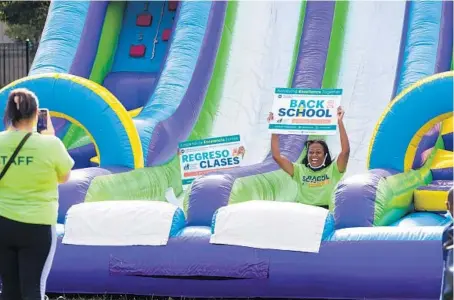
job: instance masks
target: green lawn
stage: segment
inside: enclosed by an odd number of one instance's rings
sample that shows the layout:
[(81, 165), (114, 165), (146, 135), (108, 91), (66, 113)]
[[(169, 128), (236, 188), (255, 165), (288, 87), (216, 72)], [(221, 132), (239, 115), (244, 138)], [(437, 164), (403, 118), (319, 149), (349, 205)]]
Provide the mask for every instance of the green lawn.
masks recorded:
[[(178, 300), (182, 299), (187, 300), (196, 300), (192, 298), (171, 298), (167, 297), (149, 296), (145, 296), (123, 295), (72, 295), (74, 294), (68, 295), (48, 294), (49, 300)], [(228, 300), (227, 298), (223, 300)]]
[(56, 295), (47, 295), (49, 296), (49, 300), (178, 300), (166, 297), (154, 297), (150, 296), (150, 297), (126, 295), (95, 295), (97, 296), (91, 295), (68, 295), (64, 296)]
[[(59, 295), (48, 295), (50, 300), (181, 300), (198, 300), (195, 298), (175, 298), (151, 296), (147, 297), (143, 296), (123, 295), (99, 295), (95, 296), (91, 295), (67, 295), (63, 297)], [(222, 298), (222, 300), (233, 300), (256, 299), (260, 298), (248, 298), (234, 299)], [(221, 298), (209, 298), (212, 299), (217, 299), (221, 300)], [(311, 300), (310, 298), (305, 300)], [(324, 300), (322, 299), (316, 299), (318, 300)], [(274, 300), (279, 300), (279, 299), (273, 299)], [(295, 298), (291, 300), (296, 300)], [(348, 300), (347, 298), (343, 300)], [(284, 299), (280, 299), (281, 300), (286, 300)], [(303, 300), (305, 299), (300, 299)], [(338, 299), (341, 300), (343, 299)]]
[[(64, 296), (49, 294), (49, 300), (181, 300), (198, 300), (194, 298), (176, 298), (152, 296), (144, 296), (122, 295), (68, 295)], [(222, 298), (222, 300), (236, 300), (232, 299)], [(243, 300), (246, 298), (238, 299), (239, 300)], [(218, 299), (216, 298), (209, 298), (212, 299)], [(278, 300), (277, 298), (273, 300)]]

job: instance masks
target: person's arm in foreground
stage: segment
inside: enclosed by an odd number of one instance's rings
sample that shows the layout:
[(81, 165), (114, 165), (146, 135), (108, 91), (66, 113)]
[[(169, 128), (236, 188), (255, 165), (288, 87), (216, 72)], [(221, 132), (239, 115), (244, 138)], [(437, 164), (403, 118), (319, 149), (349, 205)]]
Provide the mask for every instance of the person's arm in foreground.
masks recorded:
[(338, 169), (340, 173), (344, 173), (346, 170), (349, 158), (350, 152), (350, 148), (349, 141), (343, 121), (344, 113), (343, 109), (339, 106), (337, 114), (338, 114), (338, 124), (340, 137), (341, 147), (341, 151), (338, 156), (337, 161), (337, 163)]
[[(281, 155), (279, 145), (279, 136), (276, 134), (272, 134), (271, 139), (271, 149), (272, 155), (277, 164), (287, 173), (291, 176), (293, 177), (294, 173), (294, 168), (292, 162), (291, 162), (285, 157)], [(268, 116), (268, 121), (272, 121), (273, 116), (271, 112), (269, 118)]]
[(56, 159), (56, 168), (58, 179), (58, 183), (61, 184), (65, 183), (69, 180), (71, 172), (71, 170), (74, 165), (74, 161), (67, 151), (63, 143), (63, 142), (58, 139), (56, 140), (57, 144), (56, 148), (57, 152), (55, 153)]

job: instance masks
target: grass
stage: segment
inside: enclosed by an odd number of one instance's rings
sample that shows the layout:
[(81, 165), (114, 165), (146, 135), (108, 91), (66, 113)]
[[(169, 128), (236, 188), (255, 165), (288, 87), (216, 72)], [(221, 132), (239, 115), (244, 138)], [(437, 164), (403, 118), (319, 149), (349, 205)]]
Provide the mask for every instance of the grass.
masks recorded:
[[(188, 298), (184, 297), (178, 298), (165, 297), (151, 296), (145, 296), (123, 295), (64, 295), (66, 296), (48, 294), (50, 300), (181, 300), (197, 300), (197, 298)], [(236, 300), (232, 299), (222, 298), (223, 300)], [(212, 299), (221, 299), (221, 298), (209, 298)], [(246, 298), (238, 299), (239, 300), (243, 300)], [(273, 300), (278, 300), (277, 298)]]
[[(178, 297), (178, 298), (165, 297), (155, 296), (146, 296), (124, 295), (62, 295), (48, 294), (49, 300), (181, 300), (196, 300), (201, 298)], [(236, 299), (226, 298), (213, 298), (208, 299), (231, 300), (238, 300), (251, 299), (249, 298)], [(275, 300), (280, 300), (278, 299), (272, 299)], [(256, 298), (251, 298), (254, 299)], [(305, 299), (308, 300), (310, 299)]]
[[(184, 297), (178, 298), (163, 297), (153, 296), (145, 296), (123, 295), (64, 295), (66, 296), (48, 294), (50, 300), (181, 300), (197, 300), (197, 298), (188, 298)], [(261, 299), (259, 298), (243, 298), (239, 299), (223, 298), (211, 298), (210, 299), (229, 300), (233, 300), (256, 299)], [(311, 300), (310, 298), (305, 300)], [(318, 300), (324, 300), (322, 299), (316, 299)], [(279, 299), (273, 299), (274, 300), (279, 300)], [(343, 300), (348, 300), (347, 298)], [(280, 299), (281, 300), (286, 300), (284, 299)], [(291, 299), (294, 300), (296, 299)], [(300, 299), (303, 300), (305, 299)], [(338, 299), (341, 300), (343, 299)]]
[[(48, 294), (49, 300), (179, 300), (180, 298), (173, 298), (167, 297), (149, 296), (145, 296), (123, 295), (63, 295), (65, 296), (60, 295)], [(196, 300), (191, 298), (182, 298), (180, 299), (191, 300)]]
[(126, 295), (66, 295), (62, 296), (60, 295), (56, 295), (48, 294), (49, 300), (177, 300), (167, 297), (140, 296)]
[[(56, 295), (48, 295), (50, 300), (181, 300), (197, 300), (197, 298), (184, 298), (186, 297), (178, 298), (163, 297), (153, 296), (145, 296), (123, 295), (68, 295), (64, 296)], [(236, 300), (234, 299), (228, 299), (224, 298), (221, 300)], [(218, 299), (216, 298), (209, 298), (212, 299)], [(245, 299), (240, 299), (243, 300)], [(276, 300), (278, 299), (273, 299)]]

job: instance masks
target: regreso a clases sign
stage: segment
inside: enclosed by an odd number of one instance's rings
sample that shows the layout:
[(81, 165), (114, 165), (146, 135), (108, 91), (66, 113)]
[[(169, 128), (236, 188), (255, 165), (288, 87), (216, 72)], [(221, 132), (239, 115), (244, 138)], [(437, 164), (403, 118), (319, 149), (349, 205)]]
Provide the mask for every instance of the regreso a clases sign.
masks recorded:
[(336, 134), (337, 128), (337, 109), (341, 101), (342, 89), (307, 89), (285, 88), (276, 88), (275, 91), (271, 119), (269, 123), (269, 129), (272, 133), (285, 134), (305, 134), (328, 135)]
[(233, 168), (240, 166), (246, 152), (245, 147), (241, 145), (240, 136), (238, 135), (233, 135), (231, 136), (227, 136), (184, 142), (179, 144), (179, 152), (180, 168), (183, 186), (190, 185), (195, 178), (211, 172)]

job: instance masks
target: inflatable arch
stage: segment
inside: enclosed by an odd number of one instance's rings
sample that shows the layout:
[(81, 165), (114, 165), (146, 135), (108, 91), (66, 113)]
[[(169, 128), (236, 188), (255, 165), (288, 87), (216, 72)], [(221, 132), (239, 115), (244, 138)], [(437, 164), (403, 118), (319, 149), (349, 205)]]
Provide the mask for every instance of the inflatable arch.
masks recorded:
[(396, 170), (400, 172), (405, 172), (411, 170), (418, 146), (425, 133), (436, 124), (452, 116), (453, 112), (453, 83), (454, 71), (449, 71), (431, 76), (417, 82), (400, 93), (391, 103), (382, 115), (374, 130), (369, 149), (367, 165), (369, 169), (383, 168)]
[[(94, 143), (97, 154), (100, 159), (100, 166), (125, 166), (131, 168), (142, 168), (144, 164), (142, 148), (139, 136), (130, 115), (116, 97), (103, 87), (91, 81), (74, 75), (50, 73), (27, 77), (13, 82), (0, 90), (0, 106), (4, 106), (10, 91), (16, 88), (28, 88), (36, 94), (42, 107), (48, 108), (52, 116), (66, 119), (78, 125), (84, 129)], [(4, 130), (4, 124), (0, 124), (0, 129)]]

